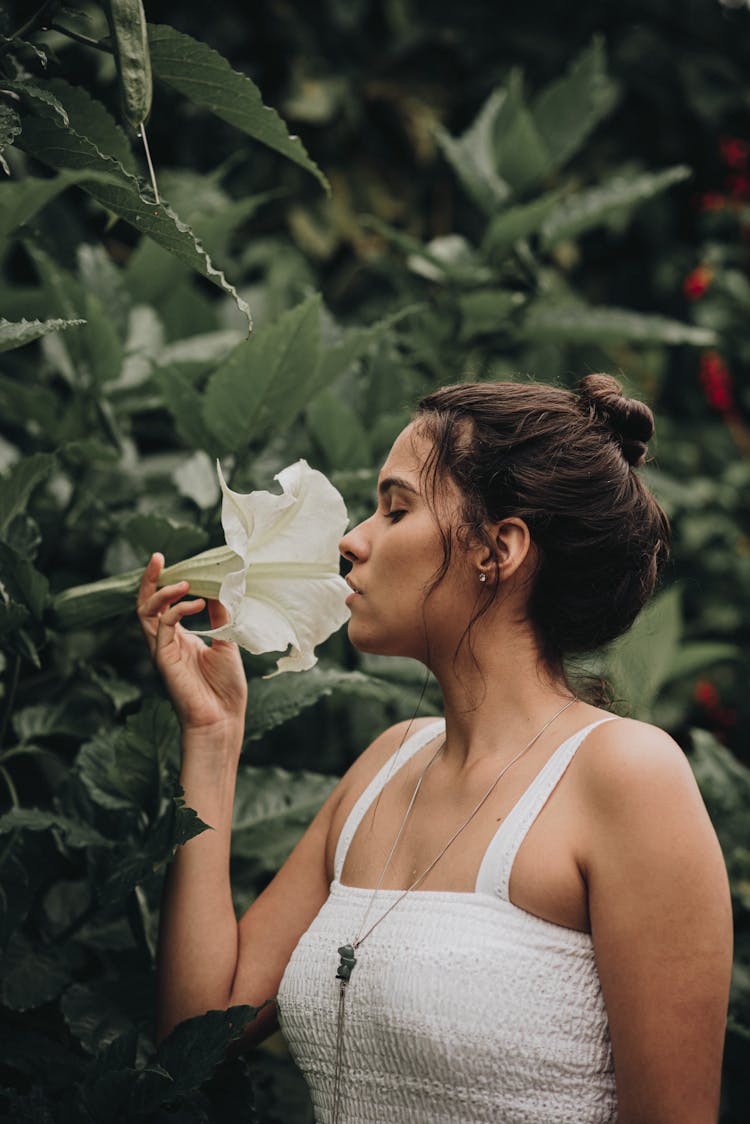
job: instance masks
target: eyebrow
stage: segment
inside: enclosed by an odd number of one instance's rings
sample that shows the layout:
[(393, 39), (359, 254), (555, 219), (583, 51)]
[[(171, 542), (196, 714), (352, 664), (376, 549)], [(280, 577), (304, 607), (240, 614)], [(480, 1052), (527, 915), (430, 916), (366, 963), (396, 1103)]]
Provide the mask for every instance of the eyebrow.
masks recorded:
[(408, 481), (403, 478), (395, 476), (389, 476), (378, 483), (378, 492), (382, 497), (393, 488), (398, 488), (418, 496), (419, 494), (418, 489)]

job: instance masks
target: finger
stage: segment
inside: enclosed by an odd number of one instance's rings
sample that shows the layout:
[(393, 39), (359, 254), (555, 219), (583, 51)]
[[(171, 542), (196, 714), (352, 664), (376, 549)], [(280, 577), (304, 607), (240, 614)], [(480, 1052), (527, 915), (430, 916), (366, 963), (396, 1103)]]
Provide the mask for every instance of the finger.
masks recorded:
[(230, 615), (226, 607), (221, 601), (212, 599), (207, 601), (209, 620), (212, 628), (218, 628), (230, 622)]
[(158, 627), (156, 637), (156, 647), (159, 652), (174, 641), (176, 630), (182, 618), (190, 615), (194, 615), (205, 608), (205, 602), (202, 597), (192, 601), (180, 601), (172, 605), (158, 617)]
[(138, 605), (138, 613), (143, 617), (148, 617), (158, 615), (164, 612), (167, 607), (181, 598), (189, 591), (189, 582), (181, 581), (155, 591), (144, 601)]
[(151, 557), (145, 569), (140, 585), (137, 600), (139, 604), (152, 594), (156, 590), (158, 578), (164, 565), (164, 556), (156, 551)]

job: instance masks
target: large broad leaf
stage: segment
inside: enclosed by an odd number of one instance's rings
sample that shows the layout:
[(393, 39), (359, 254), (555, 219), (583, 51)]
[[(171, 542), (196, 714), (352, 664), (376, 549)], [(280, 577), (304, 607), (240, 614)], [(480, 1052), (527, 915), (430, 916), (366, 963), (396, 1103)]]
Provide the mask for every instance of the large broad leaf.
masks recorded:
[(611, 646), (608, 659), (608, 670), (618, 696), (622, 698), (634, 717), (647, 721), (651, 718), (653, 705), (661, 689), (670, 677), (671, 668), (679, 650), (682, 631), (681, 591), (679, 586), (673, 586), (654, 599), (637, 618), (631, 629)]
[(612, 307), (592, 307), (577, 303), (552, 303), (547, 300), (539, 300), (530, 307), (521, 327), (522, 337), (536, 342), (549, 341), (564, 343), (602, 343), (627, 342), (645, 344), (688, 344), (705, 347), (716, 343), (715, 332), (656, 315), (650, 315)]
[(203, 415), (206, 423), (224, 450), (232, 452), (245, 448), (254, 439), (262, 434), (266, 438), (276, 431), (281, 410), (288, 419), (301, 410), (315, 391), (320, 342), (320, 297), (316, 294), (283, 315), (273, 324), (257, 331), (254, 336), (236, 347), (229, 357), (211, 376), (205, 391)]
[(248, 704), (247, 725), (250, 740), (258, 739), (266, 732), (284, 723), (302, 711), (335, 691), (375, 699), (381, 703), (393, 699), (393, 690), (390, 685), (374, 677), (355, 672), (317, 666), (294, 678), (275, 677), (253, 682)]
[(337, 782), (337, 778), (304, 771), (292, 773), (277, 767), (260, 767), (244, 766), (238, 772), (232, 831), (232, 855), (257, 860), (266, 870), (276, 870), (284, 861)]
[(0, 534), (4, 531), (15, 516), (26, 509), (30, 495), (49, 475), (57, 463), (56, 455), (39, 453), (25, 458), (13, 465), (0, 479)]
[(508, 200), (512, 190), (499, 172), (495, 159), (493, 140), (493, 132), (496, 119), (507, 97), (505, 89), (498, 89), (491, 93), (471, 126), (460, 138), (454, 138), (440, 127), (436, 128), (436, 138), (441, 149), (466, 191), (474, 201), (486, 214), (491, 215)]
[(606, 75), (606, 58), (603, 38), (596, 36), (589, 48), (580, 54), (565, 75), (545, 88), (537, 97), (532, 106), (532, 113), (536, 128), (543, 139), (554, 169), (560, 168), (578, 151), (593, 128), (612, 111), (617, 99), (617, 87)]
[[(92, 99), (67, 96), (65, 102), (71, 121), (71, 127), (63, 128), (53, 119), (31, 118), (24, 124), (23, 147), (40, 161), (54, 168), (101, 172), (113, 176), (116, 183), (103, 183), (87, 179), (82, 181), (83, 188), (101, 205), (138, 229), (233, 297), (239, 308), (249, 317), (249, 310), (234, 288), (214, 265), (189, 228), (163, 199), (159, 205), (141, 194), (139, 182), (117, 156), (112, 156), (108, 150), (118, 148), (115, 122), (111, 121), (111, 131), (102, 137), (104, 131), (100, 108)], [(97, 144), (88, 137), (89, 129), (97, 138)]]
[(353, 406), (334, 390), (328, 389), (315, 397), (309, 406), (306, 414), (308, 425), (330, 468), (338, 470), (354, 469), (370, 465), (372, 461), (369, 434)]
[(552, 158), (545, 139), (538, 129), (534, 119), (525, 102), (523, 94), (523, 78), (521, 70), (513, 70), (510, 75), (506, 95), (492, 125), (492, 142), (495, 165), (499, 174), (513, 189), (516, 194), (521, 194), (538, 185), (552, 169)]
[(690, 762), (727, 858), (739, 847), (749, 859), (747, 848), (750, 837), (750, 770), (706, 730), (692, 729), (691, 734), (692, 751), (690, 755)]
[(17, 933), (9, 944), (0, 964), (0, 976), (2, 980), (2, 1003), (11, 1010), (22, 1011), (37, 1007), (57, 997), (71, 980), (71, 967), (60, 953), (52, 948), (37, 948)]
[(177, 435), (186, 447), (198, 450), (204, 450), (215, 458), (222, 452), (222, 446), (203, 418), (203, 397), (185, 373), (176, 364), (156, 369), (154, 379), (162, 394), (163, 403), (174, 418)]
[(18, 322), (13, 322), (0, 318), (0, 352), (11, 350), (21, 347), (52, 332), (55, 332), (85, 324), (85, 319), (75, 319), (22, 320)]
[(620, 219), (628, 214), (631, 209), (673, 185), (690, 177), (691, 171), (687, 166), (681, 165), (656, 173), (617, 176), (594, 188), (574, 195), (558, 206), (544, 221), (541, 232), (543, 246), (549, 247), (564, 239), (575, 238), (582, 233), (614, 218)]
[(163, 700), (147, 699), (141, 709), (127, 720), (125, 727), (115, 733), (110, 730), (100, 733), (80, 748), (75, 768), (91, 798), (103, 808), (145, 810), (155, 818), (160, 805), (169, 760), (176, 762), (179, 732), (173, 709)]
[(218, 1065), (225, 1060), (230, 1044), (239, 1037), (261, 1008), (243, 1005), (221, 1010), (210, 1011), (203, 1015), (183, 1021), (159, 1045), (156, 1061), (173, 1078), (173, 1096), (188, 1093), (198, 1088), (208, 1080)]
[(151, 24), (149, 28), (149, 46), (154, 74), (193, 102), (288, 158), (314, 175), (326, 190), (330, 191), (327, 179), (308, 154), (298, 137), (290, 135), (284, 122), (274, 110), (264, 105), (260, 91), (248, 77), (233, 70), (227, 61), (209, 46), (168, 26)]

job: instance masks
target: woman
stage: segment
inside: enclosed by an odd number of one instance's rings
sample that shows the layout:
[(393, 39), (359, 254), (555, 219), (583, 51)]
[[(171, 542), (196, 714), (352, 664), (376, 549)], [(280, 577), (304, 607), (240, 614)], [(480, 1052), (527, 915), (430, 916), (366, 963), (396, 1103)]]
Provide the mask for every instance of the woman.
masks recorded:
[[(362, 651), (418, 658), (431, 669), (443, 690), (445, 721), (427, 718), (387, 729), (359, 758), (335, 789), (282, 869), (237, 924), (228, 876), (233, 789), (243, 730), (246, 688), (238, 652), (226, 642), (207, 647), (179, 625), (205, 603), (181, 601), (187, 585), (155, 589), (163, 559), (155, 554), (144, 575), (139, 607), (142, 626), (180, 717), (186, 802), (213, 828), (181, 847), (168, 874), (159, 947), (161, 1032), (202, 1011), (279, 997), (251, 1026), (248, 1043), (271, 1033), (278, 1018), (311, 1088), (318, 1121), (502, 1122), (518, 1124), (707, 1124), (716, 1120), (731, 953), (731, 918), (725, 869), (715, 836), (683, 752), (662, 730), (605, 712), (573, 695), (562, 658), (598, 647), (626, 630), (651, 593), (667, 549), (667, 519), (636, 473), (654, 426), (651, 413), (606, 375), (584, 378), (579, 393), (533, 384), (467, 384), (430, 394), (395, 443), (380, 474), (377, 511), (344, 536), (339, 549), (350, 562), (350, 639)], [(213, 624), (223, 621), (221, 605), (208, 605)]]

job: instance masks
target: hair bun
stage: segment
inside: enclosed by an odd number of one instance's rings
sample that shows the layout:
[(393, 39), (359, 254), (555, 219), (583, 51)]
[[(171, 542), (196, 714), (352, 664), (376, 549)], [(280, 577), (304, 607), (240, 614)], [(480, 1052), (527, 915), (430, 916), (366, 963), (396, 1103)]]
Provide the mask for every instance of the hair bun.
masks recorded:
[(580, 404), (592, 420), (598, 420), (606, 425), (621, 448), (624, 459), (635, 468), (644, 462), (647, 452), (647, 444), (654, 432), (654, 419), (651, 409), (639, 400), (626, 398), (619, 383), (612, 376), (600, 373), (586, 376), (579, 384)]

